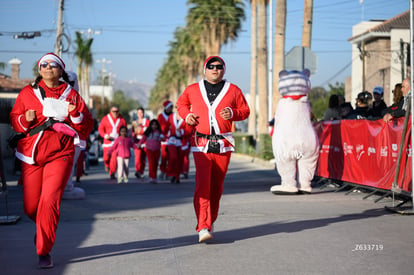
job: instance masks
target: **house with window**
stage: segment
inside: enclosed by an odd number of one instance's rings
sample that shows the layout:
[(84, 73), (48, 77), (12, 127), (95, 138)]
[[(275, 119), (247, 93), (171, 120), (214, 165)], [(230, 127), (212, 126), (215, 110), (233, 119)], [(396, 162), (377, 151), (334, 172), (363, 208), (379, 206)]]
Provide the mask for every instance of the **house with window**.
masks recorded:
[(384, 100), (388, 106), (392, 104), (392, 91), (396, 83), (401, 83), (403, 79), (410, 76), (410, 12), (408, 10), (388, 20), (374, 20), (363, 22), (353, 26), (352, 35), (348, 40), (352, 45), (352, 74), (351, 79), (347, 81), (348, 86), (346, 90), (346, 100), (354, 104), (358, 93), (364, 91), (372, 92), (375, 86), (382, 86), (384, 89)]

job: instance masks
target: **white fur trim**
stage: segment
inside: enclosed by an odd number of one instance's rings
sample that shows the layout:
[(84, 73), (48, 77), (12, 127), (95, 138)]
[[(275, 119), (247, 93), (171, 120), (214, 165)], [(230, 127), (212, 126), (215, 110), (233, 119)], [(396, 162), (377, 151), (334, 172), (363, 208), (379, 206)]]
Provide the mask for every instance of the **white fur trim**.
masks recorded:
[(76, 117), (70, 116), (71, 120), (74, 124), (80, 124), (83, 120), (84, 115), (83, 115), (81, 112), (79, 117)]

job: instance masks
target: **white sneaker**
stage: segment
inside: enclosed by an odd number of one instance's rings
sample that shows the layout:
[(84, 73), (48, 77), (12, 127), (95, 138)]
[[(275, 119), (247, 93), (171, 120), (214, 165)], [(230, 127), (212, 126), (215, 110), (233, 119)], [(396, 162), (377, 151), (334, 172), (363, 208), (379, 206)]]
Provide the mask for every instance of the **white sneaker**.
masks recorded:
[(199, 243), (204, 242), (213, 238), (212, 234), (209, 232), (207, 228), (205, 228), (199, 231)]
[(117, 183), (120, 184), (122, 183), (123, 179), (124, 178), (118, 178)]
[(126, 176), (124, 179), (124, 183), (128, 183), (128, 178)]

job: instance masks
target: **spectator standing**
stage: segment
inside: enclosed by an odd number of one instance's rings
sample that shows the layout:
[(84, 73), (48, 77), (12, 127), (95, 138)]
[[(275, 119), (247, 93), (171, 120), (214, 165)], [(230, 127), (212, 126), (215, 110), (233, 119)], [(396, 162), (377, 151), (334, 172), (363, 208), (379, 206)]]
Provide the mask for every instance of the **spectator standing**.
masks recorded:
[(115, 175), (117, 164), (116, 157), (112, 157), (108, 152), (113, 145), (114, 141), (119, 135), (119, 131), (122, 126), (126, 126), (126, 121), (119, 112), (118, 107), (112, 106), (109, 113), (103, 117), (99, 125), (98, 130), (99, 134), (103, 139), (103, 158), (105, 167), (105, 171), (109, 172), (111, 179), (115, 179)]
[(383, 99), (383, 95), (384, 91), (383, 87), (379, 86), (376, 86), (373, 90), (373, 94), (374, 100), (372, 104), (372, 107), (370, 112), (373, 118), (381, 118), (382, 116), (382, 112), (387, 108), (386, 104)]
[(177, 104), (177, 111), (187, 124), (195, 128), (194, 135), (191, 141), (192, 150), (196, 168), (196, 184), (193, 201), (197, 220), (196, 230), (199, 237), (199, 243), (212, 239), (213, 225), (218, 216), (219, 204), (223, 189), (223, 183), (228, 167), (232, 151), (234, 151), (234, 139), (232, 135), (232, 122), (247, 119), (250, 112), (249, 107), (243, 94), (237, 86), (223, 79), (225, 71), (225, 62), (220, 56), (210, 56), (203, 65), (204, 79), (187, 87), (179, 98)]
[[(145, 117), (145, 110), (140, 106), (137, 110), (137, 120), (133, 121), (132, 126), (132, 134), (133, 140), (135, 144), (139, 144), (140, 140), (141, 140), (146, 129), (149, 127), (150, 121), (149, 119)], [(134, 150), (135, 160), (135, 171), (136, 169), (135, 176), (138, 178), (144, 178), (144, 173), (146, 161), (146, 154), (144, 146), (141, 148), (137, 146)]]
[[(36, 224), (35, 240), (39, 268), (52, 268), (54, 264), (50, 253), (55, 242), (56, 231), (60, 215), (60, 205), (65, 187), (68, 179), (71, 175), (74, 155), (74, 145), (80, 144), (79, 133), (87, 137), (90, 126), (93, 122), (89, 111), (79, 93), (68, 84), (69, 80), (65, 70), (65, 64), (60, 57), (52, 53), (47, 53), (39, 59), (37, 64), (40, 76), (36, 79), (34, 83), (23, 88), (18, 95), (10, 115), (10, 122), (16, 132), (25, 134), (25, 137), (18, 142), (15, 154), (22, 162), (22, 168), (21, 181), (23, 185), (23, 197), (24, 211)], [(61, 76), (65, 82), (60, 81)]]
[(108, 152), (111, 157), (116, 157), (117, 163), (117, 183), (123, 183), (121, 182), (128, 183), (129, 167), (129, 161), (131, 154), (131, 149), (135, 147), (135, 146), (130, 137), (128, 137), (128, 130), (126, 126), (121, 126), (119, 132), (119, 136), (115, 140), (113, 145)]
[(403, 98), (398, 104), (395, 108), (388, 108), (385, 112), (383, 118), (386, 123), (394, 118), (397, 118), (405, 116), (405, 112), (408, 104), (410, 104), (409, 97), (410, 99), (411, 93), (410, 80), (411, 79), (408, 78), (404, 79), (401, 86), (401, 90), (403, 97)]
[(366, 91), (359, 93), (356, 100), (356, 108), (345, 118), (350, 119), (367, 119), (370, 117), (370, 113), (369, 102), (372, 97), (370, 93)]
[[(168, 100), (163, 102), (164, 111), (158, 115), (158, 120), (160, 124), (162, 133), (166, 137), (168, 137), (169, 133), (168, 134), (169, 128), (169, 116), (172, 115), (173, 105), (174, 104), (170, 101)], [(167, 173), (168, 161), (167, 140), (166, 142), (166, 140), (161, 143), (161, 153), (160, 174), (159, 179), (163, 179)]]
[(157, 183), (157, 174), (158, 164), (161, 152), (161, 141), (164, 140), (164, 135), (162, 134), (161, 127), (157, 119), (153, 119), (150, 121), (150, 125), (145, 131), (142, 138), (137, 146), (141, 147), (145, 146), (148, 160), (149, 178), (149, 182), (155, 184)]
[(328, 107), (324, 114), (323, 120), (336, 120), (341, 118), (340, 110), (339, 105), (339, 98), (337, 94), (334, 94), (330, 96), (329, 99)]

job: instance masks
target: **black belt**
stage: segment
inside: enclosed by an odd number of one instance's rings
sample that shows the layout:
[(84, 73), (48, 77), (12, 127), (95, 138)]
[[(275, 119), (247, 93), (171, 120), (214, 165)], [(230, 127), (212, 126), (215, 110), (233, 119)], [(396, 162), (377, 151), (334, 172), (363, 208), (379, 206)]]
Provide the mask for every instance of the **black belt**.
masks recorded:
[(222, 135), (209, 135), (198, 132), (196, 132), (196, 136), (202, 137), (210, 140), (215, 140), (224, 139), (226, 138)]
[(44, 123), (40, 125), (35, 127), (29, 131), (29, 136), (32, 136), (44, 130), (45, 130), (50, 127), (54, 124), (58, 122), (60, 122), (53, 119), (50, 119), (44, 122)]

